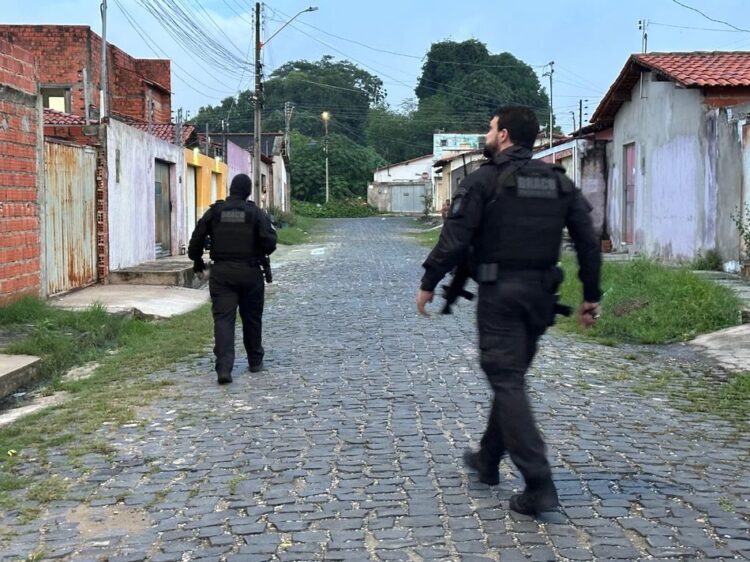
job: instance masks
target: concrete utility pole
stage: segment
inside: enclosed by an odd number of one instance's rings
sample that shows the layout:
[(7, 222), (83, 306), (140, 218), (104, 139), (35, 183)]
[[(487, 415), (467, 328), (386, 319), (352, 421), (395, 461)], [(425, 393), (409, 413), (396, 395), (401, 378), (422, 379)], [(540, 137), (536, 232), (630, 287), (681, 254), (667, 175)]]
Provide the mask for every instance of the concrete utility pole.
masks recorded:
[(100, 120), (107, 116), (107, 98), (108, 94), (107, 87), (107, 54), (106, 31), (107, 0), (102, 0), (101, 8), (102, 26), (102, 45), (101, 68), (100, 91)]
[(325, 196), (326, 194), (325, 202), (328, 203), (330, 198), (329, 187), (329, 170), (328, 147), (328, 122), (330, 119), (330, 114), (328, 111), (324, 111), (321, 116), (324, 122), (325, 126), (325, 138), (324, 142), (325, 164)]
[(550, 113), (549, 122), (549, 148), (552, 149), (553, 139), (553, 127), (554, 125), (553, 121), (554, 117), (553, 110), (553, 82), (554, 64), (554, 60), (547, 64), (549, 65), (550, 69), (549, 71), (544, 73), (543, 76), (549, 76), (549, 93), (550, 91), (549, 100)]
[(647, 34), (648, 20), (644, 19), (638, 20), (638, 27), (642, 32), (642, 52), (645, 53), (647, 52), (647, 42), (648, 36)]
[(260, 32), (261, 28), (260, 21), (261, 3), (256, 1), (255, 10), (255, 36), (256, 40), (255, 51), (255, 93), (253, 163), (253, 200), (257, 205), (261, 206), (260, 196), (261, 170), (261, 137), (262, 133), (261, 124), (261, 114), (263, 98), (262, 79), (261, 48), (266, 44), (282, 30), (301, 14), (318, 10), (317, 6), (311, 6), (299, 12), (283, 25), (264, 42), (260, 41)]
[(254, 128), (253, 151), (253, 173), (252, 200), (260, 207), (261, 157), (261, 125), (262, 91), (261, 50), (262, 44), (260, 38), (260, 32), (261, 28), (260, 21), (260, 2), (256, 2), (255, 9), (255, 86), (254, 109)]

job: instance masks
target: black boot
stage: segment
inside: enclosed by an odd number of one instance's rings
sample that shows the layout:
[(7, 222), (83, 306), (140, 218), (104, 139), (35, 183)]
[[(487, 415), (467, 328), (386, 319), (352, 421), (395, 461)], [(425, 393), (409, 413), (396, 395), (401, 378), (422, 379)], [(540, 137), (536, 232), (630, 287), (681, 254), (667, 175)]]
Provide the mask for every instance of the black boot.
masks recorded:
[(481, 450), (476, 452), (467, 448), (463, 454), (463, 459), (465, 466), (477, 472), (480, 482), (490, 485), (498, 485), (500, 480), (499, 474), (498, 463), (491, 463), (486, 459)]
[(542, 485), (533, 487), (527, 486), (523, 493), (513, 495), (509, 501), (509, 506), (511, 510), (521, 514), (533, 516), (545, 512), (556, 511), (559, 506), (558, 496), (554, 485), (551, 481)]
[(222, 385), (225, 384), (231, 383), (233, 380), (231, 374), (227, 373), (218, 373), (217, 378), (218, 384)]

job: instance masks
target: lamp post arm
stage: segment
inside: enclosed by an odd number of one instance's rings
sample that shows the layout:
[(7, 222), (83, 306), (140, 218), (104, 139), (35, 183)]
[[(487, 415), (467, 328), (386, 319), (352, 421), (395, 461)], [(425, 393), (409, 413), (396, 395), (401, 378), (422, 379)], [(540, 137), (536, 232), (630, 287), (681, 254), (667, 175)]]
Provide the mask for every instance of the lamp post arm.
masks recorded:
[(267, 39), (263, 42), (260, 43), (261, 47), (266, 45), (268, 42), (293, 21), (301, 14), (307, 12), (315, 11), (319, 8), (311, 6), (299, 12), (283, 25)]

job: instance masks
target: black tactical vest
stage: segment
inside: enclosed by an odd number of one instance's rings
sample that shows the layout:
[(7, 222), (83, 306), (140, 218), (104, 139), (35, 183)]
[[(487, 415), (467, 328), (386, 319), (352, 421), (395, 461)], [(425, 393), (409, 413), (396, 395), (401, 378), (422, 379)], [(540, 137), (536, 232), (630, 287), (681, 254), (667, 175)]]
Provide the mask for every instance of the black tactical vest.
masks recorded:
[(215, 261), (248, 261), (258, 257), (261, 253), (256, 250), (256, 226), (254, 218), (254, 203), (238, 199), (227, 199), (229, 200), (218, 201), (212, 206), (213, 214), (211, 222), (211, 259)]
[(476, 245), (478, 263), (497, 263), (500, 270), (545, 269), (555, 265), (559, 259), (563, 232), (568, 211), (576, 187), (564, 173), (564, 169), (535, 159), (526, 161), (512, 162), (499, 168), (493, 195), (484, 207), (481, 232)]

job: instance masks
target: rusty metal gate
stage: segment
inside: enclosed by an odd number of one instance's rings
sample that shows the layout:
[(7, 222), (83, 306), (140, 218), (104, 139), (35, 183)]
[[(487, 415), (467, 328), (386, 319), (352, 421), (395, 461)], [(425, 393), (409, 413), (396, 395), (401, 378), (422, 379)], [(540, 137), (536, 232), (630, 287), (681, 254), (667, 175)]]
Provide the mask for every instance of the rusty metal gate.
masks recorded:
[(43, 252), (45, 263), (47, 295), (51, 295), (90, 284), (96, 281), (96, 207), (95, 203), (96, 183), (96, 154), (93, 148), (45, 142), (45, 236)]

